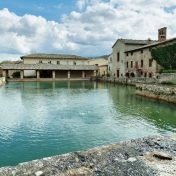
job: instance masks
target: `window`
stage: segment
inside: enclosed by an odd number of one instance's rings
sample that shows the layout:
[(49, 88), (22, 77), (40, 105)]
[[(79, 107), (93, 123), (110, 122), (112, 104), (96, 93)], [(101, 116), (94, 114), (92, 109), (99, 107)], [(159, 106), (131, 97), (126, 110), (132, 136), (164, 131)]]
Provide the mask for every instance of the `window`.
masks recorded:
[(117, 60), (119, 63), (120, 57), (120, 53), (118, 51), (117, 56)]
[(119, 69), (118, 71), (117, 69), (117, 77), (119, 77), (120, 73)]
[(60, 61), (57, 61), (57, 64), (60, 65)]
[(111, 70), (109, 66), (109, 72)]
[(133, 54), (133, 52), (131, 52), (131, 57)]
[(40, 60), (39, 62), (41, 65), (42, 61), (42, 60)]
[(149, 78), (152, 78), (152, 73), (149, 73)]
[(141, 60), (141, 67), (143, 67), (143, 60)]
[(143, 53), (143, 50), (141, 50), (141, 53)]
[(50, 64), (51, 64), (51, 61), (47, 62)]
[(76, 61), (74, 61), (73, 64), (76, 65)]
[(126, 66), (128, 69), (128, 62), (127, 60)]
[(149, 67), (153, 67), (152, 66), (153, 59), (149, 59)]
[(135, 68), (139, 69), (138, 68), (138, 62), (136, 60), (135, 64)]
[(128, 56), (128, 53), (126, 53), (126, 56)]
[(133, 68), (133, 61), (131, 61), (131, 68)]

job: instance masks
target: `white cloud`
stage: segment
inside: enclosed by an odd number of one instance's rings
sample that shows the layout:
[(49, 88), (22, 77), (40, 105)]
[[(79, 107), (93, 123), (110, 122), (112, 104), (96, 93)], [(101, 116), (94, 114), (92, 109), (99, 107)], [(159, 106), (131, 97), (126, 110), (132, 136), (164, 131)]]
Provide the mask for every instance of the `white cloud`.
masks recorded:
[(124, 38), (145, 39), (149, 38), (157, 39), (157, 29), (164, 26), (168, 26), (169, 37), (173, 37), (176, 36), (176, 25), (175, 21), (176, 17), (176, 10), (166, 11), (165, 8), (172, 8), (175, 4), (175, 0), (120, 0), (77, 0), (77, 4), (78, 10), (70, 12), (68, 15), (63, 15), (61, 22), (51, 21), (47, 21), (45, 18), (32, 15), (19, 16), (7, 9), (0, 10), (0, 53), (19, 54), (26, 54), (34, 52), (63, 53), (71, 53), (85, 56), (89, 56), (103, 54), (111, 52), (111, 47), (117, 38)]
[(82, 10), (89, 2), (89, 0), (77, 0), (77, 5), (80, 10)]

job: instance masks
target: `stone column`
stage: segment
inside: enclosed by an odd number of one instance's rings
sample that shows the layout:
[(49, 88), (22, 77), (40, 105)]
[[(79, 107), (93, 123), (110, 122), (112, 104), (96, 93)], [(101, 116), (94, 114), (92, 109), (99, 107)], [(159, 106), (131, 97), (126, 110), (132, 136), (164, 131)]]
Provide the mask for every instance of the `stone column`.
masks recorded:
[(82, 77), (84, 80), (85, 76), (85, 71), (82, 71)]
[(70, 79), (70, 71), (68, 71), (68, 79)]
[(6, 78), (7, 76), (7, 72), (8, 71), (4, 70), (3, 69), (2, 76)]
[(20, 78), (23, 79), (24, 77), (24, 71), (22, 69), (20, 72)]
[(52, 73), (52, 79), (55, 80), (55, 70), (53, 70)]
[(94, 76), (97, 76), (97, 72), (98, 71), (94, 70)]
[(40, 79), (40, 72), (41, 71), (37, 70), (37, 79)]

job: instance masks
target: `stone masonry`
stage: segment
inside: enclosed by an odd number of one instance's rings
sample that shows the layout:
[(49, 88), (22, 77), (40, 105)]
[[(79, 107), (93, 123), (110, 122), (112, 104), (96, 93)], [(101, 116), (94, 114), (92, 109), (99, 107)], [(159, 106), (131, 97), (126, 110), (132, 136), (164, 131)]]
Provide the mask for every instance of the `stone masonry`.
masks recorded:
[(112, 175), (119, 176), (172, 176), (176, 175), (176, 136), (170, 137), (154, 136), (156, 137), (150, 137), (127, 141), (100, 147), (81, 152), (75, 152), (67, 154), (33, 161), (20, 164), (14, 167), (8, 167), (0, 168), (0, 176), (56, 176), (114, 176)]

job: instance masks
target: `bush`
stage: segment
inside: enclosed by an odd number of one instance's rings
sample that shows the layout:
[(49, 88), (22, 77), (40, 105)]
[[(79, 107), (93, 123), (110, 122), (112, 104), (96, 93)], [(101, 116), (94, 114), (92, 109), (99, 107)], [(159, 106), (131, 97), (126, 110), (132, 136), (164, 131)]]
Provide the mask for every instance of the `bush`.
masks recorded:
[(172, 68), (176, 69), (176, 44), (171, 44), (173, 45), (169, 45), (162, 47), (160, 47), (152, 49), (151, 54), (153, 59), (156, 60), (157, 63), (166, 69), (174, 69)]

